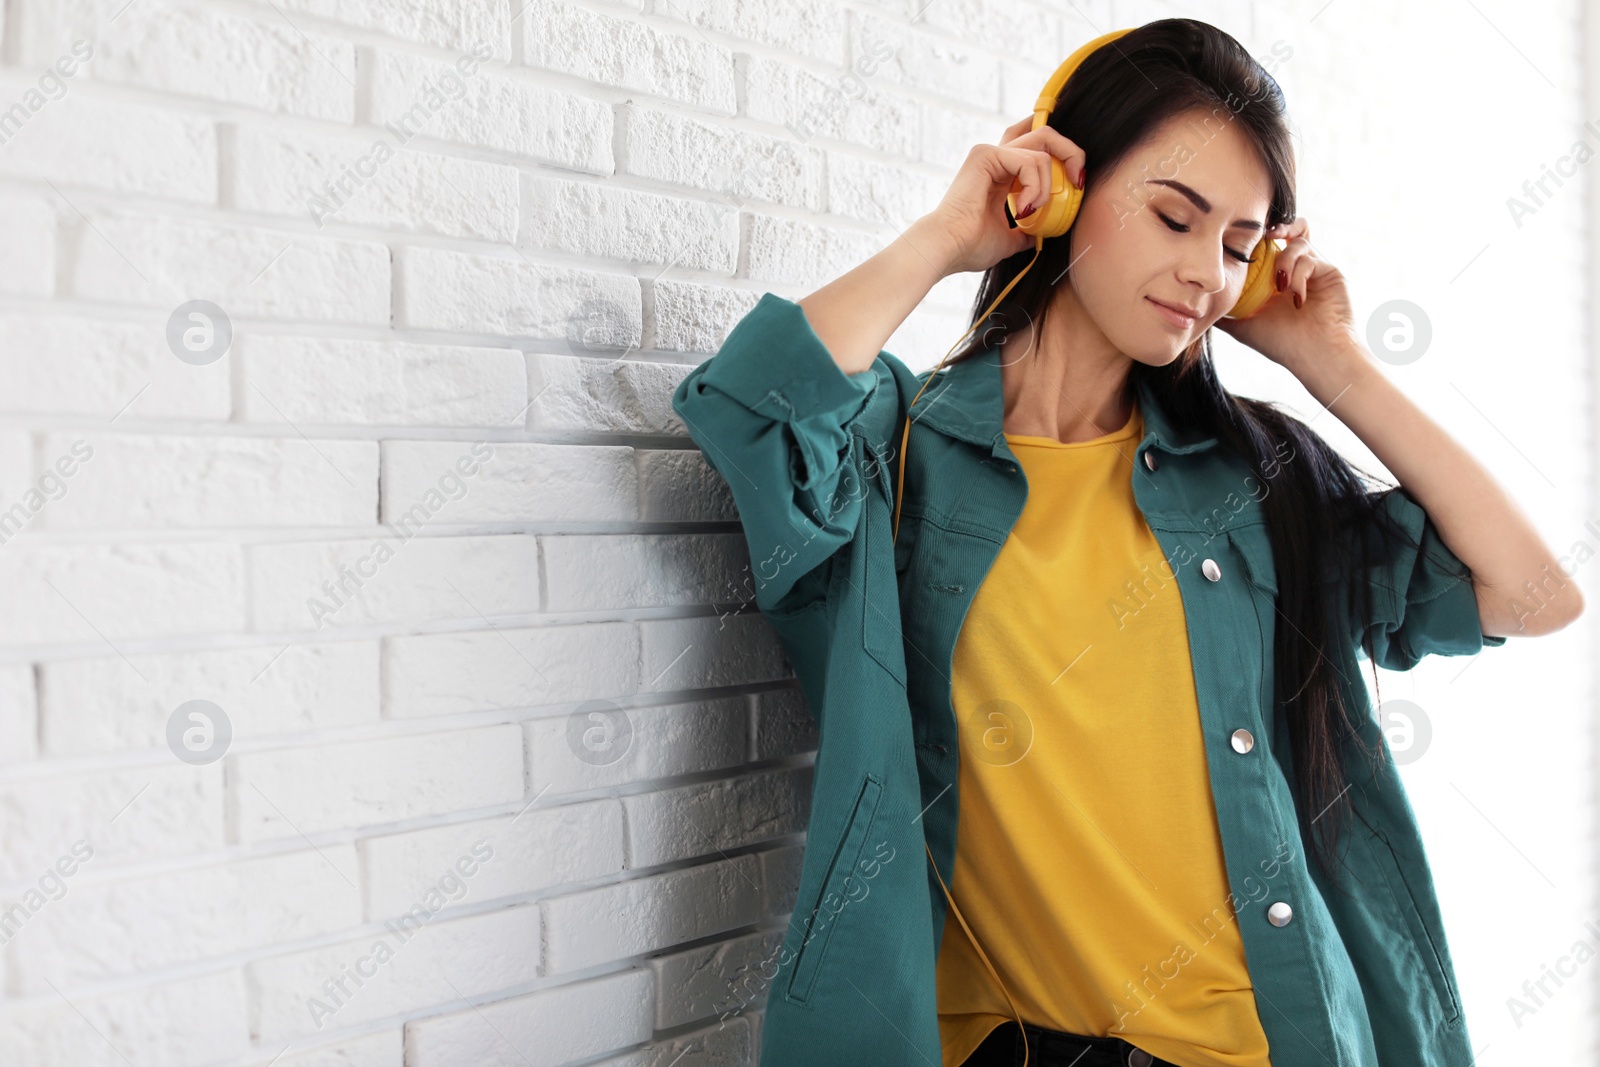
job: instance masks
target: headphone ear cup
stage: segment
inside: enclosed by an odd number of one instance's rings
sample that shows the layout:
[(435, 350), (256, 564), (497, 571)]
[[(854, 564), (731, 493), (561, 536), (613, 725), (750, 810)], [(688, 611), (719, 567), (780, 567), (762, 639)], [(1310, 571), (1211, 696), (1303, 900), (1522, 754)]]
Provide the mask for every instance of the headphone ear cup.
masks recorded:
[(1276, 259), (1279, 250), (1274, 239), (1263, 237), (1256, 247), (1243, 289), (1234, 306), (1224, 317), (1232, 319), (1247, 319), (1262, 309), (1277, 292), (1275, 283)]
[(1069, 181), (1062, 161), (1052, 156), (1049, 161), (1051, 176), (1051, 195), (1029, 218), (1016, 220), (1018, 227), (1031, 237), (1049, 238), (1063, 235), (1070, 229), (1081, 204), (1083, 192)]

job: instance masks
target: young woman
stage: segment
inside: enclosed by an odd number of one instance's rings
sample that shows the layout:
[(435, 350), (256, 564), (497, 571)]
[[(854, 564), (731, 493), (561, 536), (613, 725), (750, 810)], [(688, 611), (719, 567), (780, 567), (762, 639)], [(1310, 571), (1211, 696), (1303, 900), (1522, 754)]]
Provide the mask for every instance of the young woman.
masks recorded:
[[(795, 304), (768, 293), (673, 399), (708, 462), (729, 480), (751, 548), (756, 602), (781, 636), (820, 730), (810, 830), (794, 915), (767, 989), (762, 1063), (1259, 1067), (1471, 1062), (1472, 1051), (1421, 839), (1355, 661), (1406, 670), (1427, 654), (1459, 655), (1565, 627), (1583, 605), (1538, 534), (1482, 466), (1389, 381), (1355, 325), (1342, 274), (1318, 254), (1296, 209), (1290, 133), (1277, 84), (1230, 35), (1191, 19), (1152, 21), (1087, 54), (1042, 127), (1025, 120), (970, 152), (939, 205), (874, 257)], [(1396, 474), (1403, 488), (1374, 489), (1303, 421), (1220, 387), (1209, 352), (1213, 325), (1289, 370)], [(881, 346), (941, 278), (983, 270), (975, 313), (1007, 298), (937, 370), (915, 375)], [(1008, 194), (1026, 219), (1049, 191), (1051, 156), (1085, 194), (1073, 227), (1039, 246), (1007, 217)], [(1273, 298), (1251, 318), (1227, 319), (1267, 238), (1281, 239)]]

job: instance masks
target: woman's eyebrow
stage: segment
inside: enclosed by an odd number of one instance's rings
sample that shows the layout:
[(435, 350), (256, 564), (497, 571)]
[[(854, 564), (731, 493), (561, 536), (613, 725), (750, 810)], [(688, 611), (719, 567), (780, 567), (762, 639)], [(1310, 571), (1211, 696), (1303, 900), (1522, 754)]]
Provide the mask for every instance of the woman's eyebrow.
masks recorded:
[[(1212, 209), (1209, 201), (1191, 187), (1177, 180), (1151, 179), (1146, 183), (1167, 186), (1173, 188), (1180, 192), (1202, 211), (1209, 213)], [(1231, 227), (1244, 228), (1258, 231), (1263, 229), (1263, 224), (1256, 220), (1240, 218), (1231, 223)]]

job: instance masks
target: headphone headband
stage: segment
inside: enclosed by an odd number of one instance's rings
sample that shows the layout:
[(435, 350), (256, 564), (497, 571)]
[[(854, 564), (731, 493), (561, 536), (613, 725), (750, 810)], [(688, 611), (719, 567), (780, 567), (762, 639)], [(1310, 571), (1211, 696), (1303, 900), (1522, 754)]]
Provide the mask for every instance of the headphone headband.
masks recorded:
[(1048, 117), (1057, 105), (1060, 92), (1071, 75), (1086, 58), (1100, 47), (1131, 32), (1136, 26), (1106, 33), (1087, 42), (1074, 51), (1056, 70), (1047, 81), (1035, 105), (1032, 128), (1037, 129), (1047, 123)]

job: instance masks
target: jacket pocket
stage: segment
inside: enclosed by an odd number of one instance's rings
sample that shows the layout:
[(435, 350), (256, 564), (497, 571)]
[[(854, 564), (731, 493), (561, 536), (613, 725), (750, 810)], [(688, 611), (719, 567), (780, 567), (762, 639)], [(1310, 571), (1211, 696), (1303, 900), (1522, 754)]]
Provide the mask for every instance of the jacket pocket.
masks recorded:
[(859, 899), (865, 895), (859, 887), (866, 887), (865, 879), (854, 873), (869, 836), (883, 788), (881, 778), (868, 772), (864, 778), (843, 834), (834, 851), (819, 893), (812, 903), (802, 936), (803, 940), (793, 963), (793, 971), (787, 990), (789, 999), (803, 1004), (809, 1001), (828, 946), (843, 914), (852, 906), (859, 906)]
[[(1278, 595), (1273, 549), (1267, 527), (1259, 522), (1232, 528), (1226, 532), (1229, 544), (1242, 560), (1249, 608), (1241, 607), (1240, 667), (1248, 670), (1254, 683), (1263, 723), (1270, 734), (1277, 722), (1274, 688)], [(1252, 617), (1256, 625), (1257, 638), (1253, 652), (1247, 641), (1249, 622)]]
[(1454, 1023), (1461, 1015), (1459, 999), (1439, 942), (1425, 917), (1411, 878), (1406, 875), (1406, 865), (1388, 837), (1362, 815), (1360, 819), (1365, 829), (1356, 828), (1356, 833), (1365, 833), (1365, 844), (1391, 891), (1395, 905), (1409, 929), (1411, 942), (1416, 956), (1433, 983), (1436, 996), (1446, 1023)]
[(1227, 534), (1230, 542), (1243, 558), (1249, 581), (1275, 597), (1278, 591), (1275, 569), (1275, 559), (1269, 532), (1264, 523), (1252, 523), (1228, 529)]
[(893, 521), (893, 464), (897, 462), (897, 446), (880, 448), (861, 436), (863, 480), (866, 484), (864, 506), (866, 510), (863, 555), (861, 600), (863, 648), (902, 685), (906, 684), (906, 666)]

